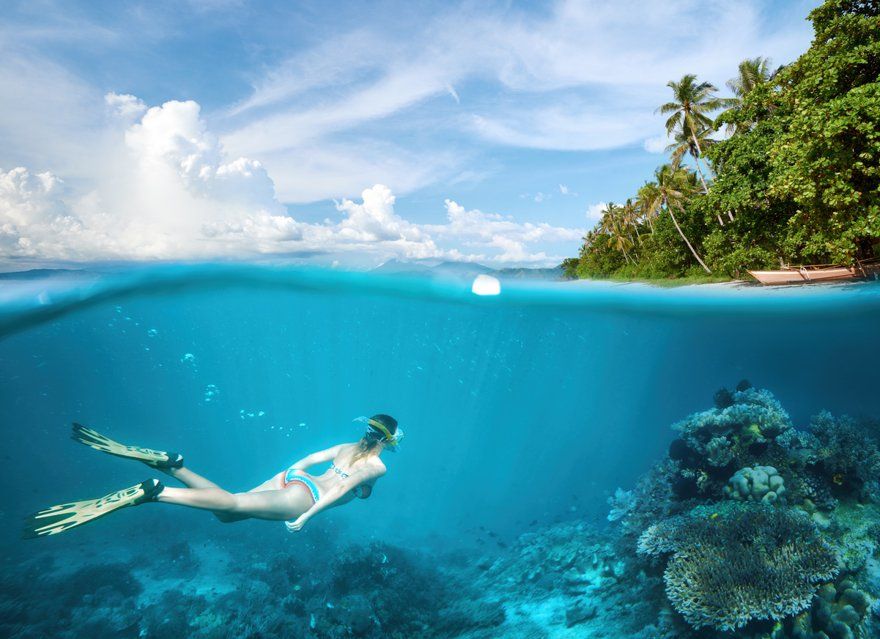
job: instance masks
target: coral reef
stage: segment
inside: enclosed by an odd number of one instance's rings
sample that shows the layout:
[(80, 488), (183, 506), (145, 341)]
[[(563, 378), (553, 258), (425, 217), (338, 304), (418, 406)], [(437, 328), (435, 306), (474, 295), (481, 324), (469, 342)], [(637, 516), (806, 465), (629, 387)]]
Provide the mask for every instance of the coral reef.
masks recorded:
[(849, 580), (844, 580), (836, 585), (829, 583), (818, 589), (810, 610), (797, 616), (792, 623), (791, 635), (793, 639), (852, 639), (859, 636), (862, 625), (870, 610), (871, 600), (865, 593), (858, 589), (855, 583)]
[(746, 467), (739, 470), (732, 476), (724, 490), (726, 496), (741, 501), (760, 501), (767, 504), (775, 503), (785, 492), (784, 480), (775, 467), (770, 466), (755, 466), (754, 468)]
[(873, 603), (880, 592), (880, 450), (869, 425), (821, 412), (803, 429), (795, 428), (785, 410), (770, 392), (741, 382), (736, 391), (721, 390), (714, 397), (715, 408), (694, 414), (673, 426), (680, 436), (670, 444), (669, 455), (641, 480), (651, 486), (650, 491), (634, 489), (625, 509), (618, 509), (615, 520), (622, 544), (632, 543), (646, 571), (663, 571), (666, 599), (682, 623), (656, 622), (655, 627), (676, 637), (703, 636), (700, 632), (721, 632), (738, 639), (811, 639), (866, 638), (880, 635), (880, 605)]
[(730, 506), (712, 513), (705, 507), (699, 507), (687, 515), (648, 530), (640, 539), (639, 552), (646, 554), (671, 554), (664, 575), (667, 594), (673, 606), (694, 628), (709, 627), (724, 631), (735, 630), (754, 620), (779, 620), (804, 610), (810, 605), (817, 583), (833, 578), (838, 572), (837, 558), (830, 546), (819, 537), (815, 527), (805, 514), (761, 506)]
[[(726, 440), (726, 446), (732, 449), (734, 459), (746, 453), (751, 446), (767, 444), (791, 428), (790, 417), (769, 391), (750, 388), (727, 393), (730, 399), (712, 409), (694, 414), (672, 426), (679, 432), (689, 448), (708, 460), (710, 451), (708, 445), (712, 441), (714, 449), (725, 445), (721, 442)], [(721, 461), (716, 453), (714, 466)]]

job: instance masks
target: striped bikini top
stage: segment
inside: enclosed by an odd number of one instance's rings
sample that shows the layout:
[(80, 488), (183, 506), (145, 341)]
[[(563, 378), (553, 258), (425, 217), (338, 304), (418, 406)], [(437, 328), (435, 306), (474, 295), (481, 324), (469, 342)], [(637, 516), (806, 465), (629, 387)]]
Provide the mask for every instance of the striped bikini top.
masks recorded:
[[(332, 462), (331, 463), (330, 468), (343, 480), (348, 478), (351, 475), (337, 466)], [(367, 487), (365, 484), (360, 484), (353, 489), (353, 493), (359, 498), (364, 498), (364, 492)]]
[(350, 474), (344, 471), (332, 462), (331, 463), (330, 468), (338, 475), (343, 479), (347, 479), (350, 475)]

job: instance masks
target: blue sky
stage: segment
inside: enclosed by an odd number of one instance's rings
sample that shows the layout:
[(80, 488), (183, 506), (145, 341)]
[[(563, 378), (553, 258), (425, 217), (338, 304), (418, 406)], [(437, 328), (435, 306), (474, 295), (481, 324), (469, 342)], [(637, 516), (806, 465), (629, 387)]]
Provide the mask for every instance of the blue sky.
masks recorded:
[(0, 262), (6, 266), (120, 260), (311, 257), (328, 262), (378, 263), (386, 259), (471, 259), (496, 264), (551, 264), (575, 252), (601, 203), (628, 198), (663, 159), (663, 122), (653, 109), (668, 98), (665, 83), (691, 71), (723, 88), (742, 58), (765, 54), (778, 64), (791, 61), (809, 45), (811, 30), (805, 16), (816, 2), (720, 1), (491, 3), (361, 2), (248, 2), (232, 0), (192, 0), (188, 2), (6, 2), (0, 40)]

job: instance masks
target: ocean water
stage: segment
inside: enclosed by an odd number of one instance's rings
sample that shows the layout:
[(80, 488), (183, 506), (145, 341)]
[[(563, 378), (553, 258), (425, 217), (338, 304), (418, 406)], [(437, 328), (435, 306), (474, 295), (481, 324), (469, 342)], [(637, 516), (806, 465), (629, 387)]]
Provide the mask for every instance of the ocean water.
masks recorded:
[[(328, 575), (343, 548), (384, 544), (430, 566), (461, 569), (514, 552), (523, 533), (580, 524), (607, 527), (608, 497), (619, 487), (630, 487), (668, 451), (675, 421), (711, 406), (714, 391), (745, 379), (774, 393), (798, 427), (819, 411), (879, 418), (880, 285), (873, 283), (809, 289), (703, 288), (659, 289), (636, 285), (503, 281), (500, 296), (475, 296), (469, 279), (437, 279), (257, 266), (183, 265), (34, 280), (0, 281), (0, 425), (3, 437), (1, 531), (7, 636), (45, 636), (51, 626), (13, 607), (29, 605), (33, 585), (49, 578), (65, 624), (62, 636), (175, 636), (161, 616), (164, 589), (206, 596), (199, 611), (176, 613), (178, 636), (232, 636), (245, 632), (218, 613), (210, 635), (204, 617), (219, 595), (235, 590), (243, 607), (252, 578), (241, 572), (280, 554)], [(276, 522), (250, 521), (224, 526), (204, 512), (161, 504), (130, 508), (50, 539), (19, 540), (22, 517), (51, 504), (96, 497), (156, 475), (143, 465), (97, 453), (68, 439), (71, 421), (83, 422), (123, 442), (182, 452), (191, 468), (233, 491), (251, 489), (309, 452), (359, 438), (363, 427), (354, 418), (381, 412), (395, 416), (406, 434), (399, 453), (382, 455), (389, 469), (370, 498), (322, 513), (295, 535)], [(247, 630), (257, 636), (395, 636), (391, 629), (377, 630), (379, 611), (351, 613), (374, 620), (363, 627), (325, 619), (333, 598), (314, 596), (286, 611), (287, 626)], [(628, 636), (608, 628), (600, 635), (586, 625), (566, 624), (548, 594), (546, 611), (506, 607), (504, 624), (460, 631), (491, 636), (512, 634), (518, 619), (527, 619), (533, 636)], [(120, 601), (137, 612), (134, 618), (112, 621)], [(178, 575), (171, 547), (193, 565)], [(424, 636), (456, 635), (421, 624)], [(430, 583), (439, 588), (450, 573), (440, 572)], [(259, 618), (266, 603), (244, 616)], [(271, 593), (279, 602), (293, 591)]]

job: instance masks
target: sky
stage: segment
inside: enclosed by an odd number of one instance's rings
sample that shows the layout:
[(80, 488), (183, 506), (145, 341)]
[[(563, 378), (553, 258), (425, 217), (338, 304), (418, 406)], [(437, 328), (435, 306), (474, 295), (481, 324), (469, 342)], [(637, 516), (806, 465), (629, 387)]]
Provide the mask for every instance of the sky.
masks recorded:
[(768, 55), (776, 65), (792, 61), (809, 46), (813, 31), (805, 18), (817, 1), (714, 0), (507, 2), (247, 2), (243, 0), (201, 0), (154, 2), (6, 0), (0, 25), (0, 266), (11, 269), (132, 260), (244, 260), (311, 261), (369, 267), (389, 259), (475, 261), (494, 266), (550, 266), (574, 254), (605, 203), (629, 198), (663, 160), (666, 138), (657, 106), (669, 99), (667, 82), (691, 72), (722, 90), (743, 58)]

